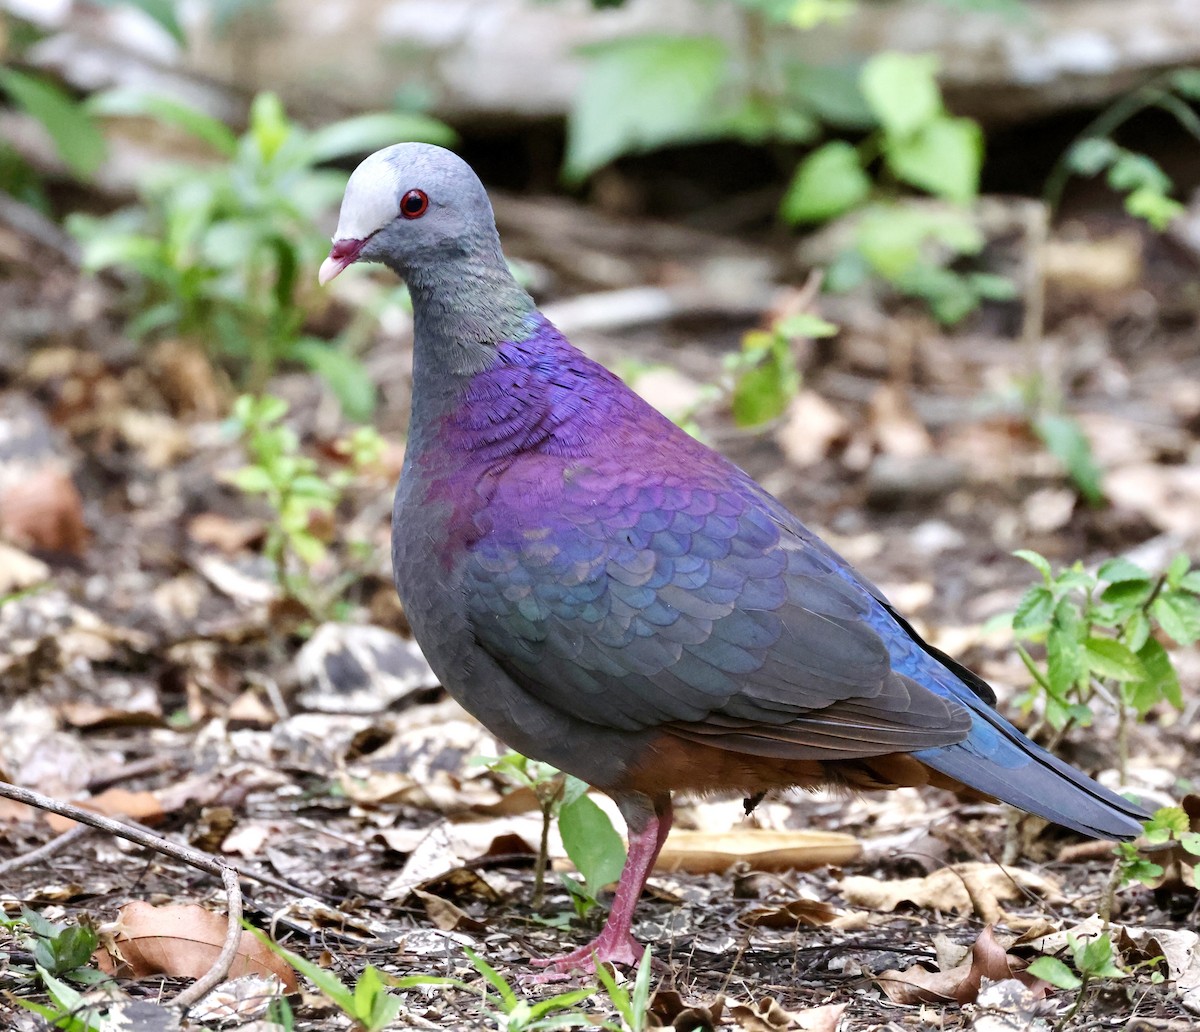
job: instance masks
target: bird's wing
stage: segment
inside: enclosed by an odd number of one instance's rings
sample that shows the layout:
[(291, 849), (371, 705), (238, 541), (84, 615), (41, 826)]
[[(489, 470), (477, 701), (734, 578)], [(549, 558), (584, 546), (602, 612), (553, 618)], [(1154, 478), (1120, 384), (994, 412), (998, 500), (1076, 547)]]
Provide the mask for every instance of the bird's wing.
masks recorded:
[(735, 751), (798, 759), (840, 759), (938, 747), (963, 740), (971, 725), (970, 713), (950, 695), (919, 683), (921, 646), (849, 567), (744, 475), (727, 480), (665, 473), (653, 476), (587, 469), (564, 476), (561, 494), (541, 506), (493, 499), (488, 532), (471, 548), (463, 580), (476, 639), (525, 689), (549, 705), (598, 725), (632, 730), (659, 727)]

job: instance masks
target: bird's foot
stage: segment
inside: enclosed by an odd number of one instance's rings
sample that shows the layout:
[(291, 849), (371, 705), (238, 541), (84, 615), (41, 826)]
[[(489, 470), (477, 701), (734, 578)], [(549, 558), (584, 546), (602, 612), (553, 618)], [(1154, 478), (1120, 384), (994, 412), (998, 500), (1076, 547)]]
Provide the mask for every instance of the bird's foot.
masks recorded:
[(634, 966), (639, 962), (645, 950), (628, 932), (610, 933), (606, 927), (597, 938), (588, 944), (560, 957), (535, 959), (530, 962), (534, 965), (548, 970), (531, 977), (531, 981), (541, 983), (563, 980), (573, 971), (593, 972), (598, 964), (610, 963)]

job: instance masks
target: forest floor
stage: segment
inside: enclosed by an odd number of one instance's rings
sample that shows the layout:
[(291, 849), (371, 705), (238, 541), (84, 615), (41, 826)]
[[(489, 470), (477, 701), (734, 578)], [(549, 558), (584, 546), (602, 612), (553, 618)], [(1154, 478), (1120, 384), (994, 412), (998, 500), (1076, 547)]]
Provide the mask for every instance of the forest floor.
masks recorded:
[[(349, 484), (310, 581), (338, 598), (319, 620), (281, 597), (262, 552), (270, 518), (226, 479), (246, 458), (220, 421), (231, 394), (226, 378), (186, 342), (140, 347), (124, 337), (112, 284), (82, 277), (54, 244), (0, 224), (0, 602), (0, 777), (135, 820), (244, 866), (247, 916), (293, 950), (353, 981), (368, 962), (390, 975), (452, 976), (473, 986), (404, 988), (396, 1027), (494, 1028), (480, 1001), (487, 984), (463, 951), (472, 946), (530, 1003), (564, 988), (528, 983), (529, 961), (587, 941), (604, 907), (580, 921), (554, 873), (541, 909), (530, 906), (540, 823), (530, 795), (472, 760), (504, 749), (445, 698), (413, 651), (372, 647), (360, 624), (408, 636), (387, 569), (390, 497), (403, 448), (411, 362), (409, 325), (392, 326), (365, 356), (383, 397), (375, 425), (391, 446), (382, 463)], [(1186, 247), (1099, 215), (1057, 227), (1044, 247), (1045, 318), (1030, 327), (1026, 300), (988, 307), (949, 332), (918, 311), (865, 296), (816, 302), (839, 335), (798, 349), (805, 383), (787, 415), (763, 432), (736, 430), (723, 404), (695, 408), (704, 435), (773, 491), (874, 581), (928, 639), (989, 679), (1007, 713), (1029, 680), (1007, 634), (984, 626), (1013, 607), (1037, 574), (1010, 553), (1035, 548), (1057, 565), (1129, 554), (1156, 571), (1178, 553), (1200, 554), (1200, 288)], [(1111, 851), (1054, 828), (1010, 824), (1001, 808), (929, 791), (853, 798), (824, 793), (768, 800), (747, 818), (739, 800), (681, 806), (678, 825), (712, 836), (705, 873), (660, 872), (651, 879), (634, 931), (654, 949), (652, 1027), (744, 1029), (1053, 1029), (1069, 1011), (1075, 994), (1011, 979), (979, 984), (1065, 946), (1064, 932), (1091, 934), (1112, 866)], [(509, 252), (532, 268), (535, 289), (574, 340), (669, 412), (693, 408), (743, 334), (796, 292), (780, 291), (759, 303), (748, 282), (802, 283), (794, 256), (776, 244), (759, 248), (691, 228), (610, 221), (564, 201), (500, 198), (497, 211)], [(1128, 976), (1101, 980), (1072, 1023), (1086, 1028), (1193, 1029), (1200, 1020), (1200, 951), (1195, 944), (1196, 891), (1168, 874), (1157, 889), (1133, 884), (1118, 891), (1112, 927)], [(0, 907), (11, 922), (25, 905), (55, 920), (86, 920), (110, 943), (127, 903), (225, 905), (216, 880), (158, 854), (94, 832), (48, 858), (0, 873)], [(1200, 775), (1200, 659), (1177, 650), (1185, 713), (1160, 706), (1132, 731), (1128, 784), (1157, 806), (1179, 799)], [(1062, 396), (1085, 430), (1103, 473), (1107, 503), (1088, 507), (1030, 430), (1019, 400), (1032, 377)], [(210, 959), (208, 926), (150, 929), (125, 910), (120, 923), (169, 957), (117, 980), (128, 996), (153, 1003), (186, 984), (179, 955)], [(311, 377), (289, 372), (273, 380), (308, 454), (337, 469), (338, 412)], [(803, 872), (745, 861), (761, 832), (840, 832), (849, 859)], [(41, 1020), (12, 1002), (31, 994), (29, 939), (0, 925), (0, 1025), (34, 1030)], [(0, 861), (21, 857), (70, 825), (0, 799)], [(1114, 728), (1106, 718), (1061, 743), (1065, 759), (1113, 783)], [(293, 1000), (296, 1029), (346, 1029), (347, 1020), (313, 989)], [(577, 1025), (620, 1020), (600, 989), (577, 1005)], [(232, 1004), (226, 1025), (193, 1012), (185, 1027), (251, 1027), (253, 1000)], [(903, 991), (917, 964), (939, 974), (923, 1001)], [(548, 1028), (520, 1013), (501, 1028)], [(1007, 254), (1026, 259), (1023, 240), (1006, 240)]]

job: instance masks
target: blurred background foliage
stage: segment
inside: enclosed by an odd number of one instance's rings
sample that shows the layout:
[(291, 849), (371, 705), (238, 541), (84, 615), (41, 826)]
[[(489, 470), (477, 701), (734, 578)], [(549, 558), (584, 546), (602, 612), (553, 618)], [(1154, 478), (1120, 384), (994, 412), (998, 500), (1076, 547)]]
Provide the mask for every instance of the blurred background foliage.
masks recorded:
[[(987, 302), (1006, 302), (1019, 294), (1012, 274), (992, 267), (984, 253), (987, 235), (975, 209), (987, 163), (987, 133), (978, 121), (951, 112), (941, 90), (936, 57), (882, 49), (846, 63), (815, 64), (796, 43), (807, 33), (841, 23), (872, 6), (871, 0), (695, 0), (698, 9), (727, 8), (740, 27), (735, 40), (699, 33), (636, 32), (578, 47), (579, 83), (564, 124), (557, 130), (560, 188), (586, 194), (611, 165), (638, 155), (727, 143), (759, 153), (773, 169), (776, 225), (802, 233), (837, 224), (836, 244), (822, 265), (823, 290), (841, 292), (871, 287), (922, 304), (939, 323), (957, 325)], [(62, 172), (83, 184), (92, 183), (107, 159), (105, 135), (121, 120), (138, 120), (182, 145), (139, 168), (130, 201), (105, 212), (67, 210), (19, 149), (0, 139), (0, 189), (63, 223), (82, 246), (85, 268), (120, 282), (134, 339), (183, 339), (203, 348), (240, 388), (259, 392), (279, 367), (298, 364), (319, 373), (351, 418), (369, 418), (376, 392), (358, 356), (374, 317), (404, 299), (401, 291), (374, 296), (354, 325), (337, 334), (321, 327), (327, 301), (311, 283), (348, 170), (360, 155), (402, 138), (455, 145), (456, 130), (414, 106), (414, 90), (397, 86), (392, 108), (318, 123), (289, 114), (273, 91), (244, 98), (245, 122), (235, 125), (178, 97), (129, 85), (84, 95), (30, 59), (47, 29), (10, 11), (5, 20), (0, 89), (9, 104), (39, 122), (58, 154)], [(1176, 67), (1129, 89), (1064, 144), (1039, 189), (1048, 205), (1058, 205), (1071, 177), (1101, 177), (1132, 213), (1160, 231), (1183, 210), (1172, 178), (1152, 156), (1114, 138), (1123, 126), (1148, 112), (1168, 115), (1184, 133), (1200, 140), (1200, 70)], [(763, 424), (779, 416), (800, 388), (791, 341), (832, 332), (821, 320), (799, 334), (794, 316), (782, 327), (759, 332), (728, 365), (734, 379), (714, 396), (730, 401), (739, 424)], [(1031, 383), (1024, 393), (1030, 423), (1089, 502), (1101, 500), (1087, 441), (1064, 413), (1054, 384)], [(174, 0), (95, 0), (74, 5), (81, 20), (93, 9), (138, 10), (186, 54), (192, 40)], [(274, 0), (212, 0), (205, 6), (211, 33), (235, 35), (246, 17), (280, 16)], [(1032, 17), (1025, 0), (941, 0), (947, 19), (963, 12), (987, 12), (1018, 26)], [(628, 6), (620, 0), (592, 0), (593, 19)], [(542, 0), (531, 8), (560, 6), (565, 0)]]

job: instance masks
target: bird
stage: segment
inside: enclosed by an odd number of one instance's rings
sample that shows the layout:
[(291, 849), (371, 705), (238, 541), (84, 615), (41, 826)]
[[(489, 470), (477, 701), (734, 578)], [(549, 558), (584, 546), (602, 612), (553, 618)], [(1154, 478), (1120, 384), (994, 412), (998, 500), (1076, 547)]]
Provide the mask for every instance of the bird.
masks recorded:
[(854, 790), (926, 785), (977, 792), (1096, 839), (1130, 839), (1147, 813), (1035, 744), (999, 714), (990, 685), (923, 639), (875, 587), (744, 471), (664, 417), (611, 372), (576, 349), (538, 309), (505, 261), (488, 193), (469, 165), (451, 151), (428, 144), (399, 143), (365, 157), (348, 179), (330, 252), (317, 273), (324, 285), (355, 262), (382, 263), (405, 281), (412, 299), (414, 343), (410, 426), (393, 510), (392, 559), (395, 584), (414, 637), (447, 692), (507, 746), (576, 776), (611, 797), (627, 825), (628, 852), (607, 920), (594, 941), (561, 957), (532, 961), (559, 973), (639, 960), (645, 948), (631, 935), (635, 905), (671, 827), (675, 793), (757, 796), (774, 790), (832, 785)]

